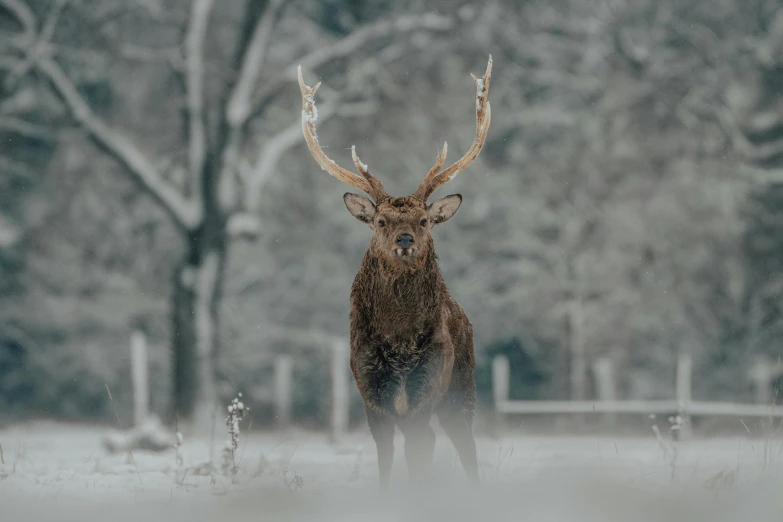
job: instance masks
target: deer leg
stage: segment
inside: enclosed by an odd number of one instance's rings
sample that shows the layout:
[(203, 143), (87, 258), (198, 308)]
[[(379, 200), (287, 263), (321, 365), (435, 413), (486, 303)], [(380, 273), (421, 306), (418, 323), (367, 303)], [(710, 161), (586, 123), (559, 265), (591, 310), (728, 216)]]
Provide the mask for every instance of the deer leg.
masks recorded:
[(446, 410), (439, 414), (439, 420), (445, 431), (454, 445), (462, 465), (470, 481), (475, 482), (479, 481), (477, 454), (475, 442), (472, 432), (472, 425), (473, 415), (472, 411), (457, 409)]
[(378, 460), (379, 478), (379, 486), (382, 491), (387, 490), (389, 483), (392, 467), (394, 452), (394, 423), (391, 417), (372, 411), (368, 408), (367, 413), (369, 428), (376, 444)]
[(429, 415), (409, 421), (401, 425), (402, 430), (405, 437), (405, 458), (410, 477), (413, 479), (420, 479), (426, 477), (431, 468), (433, 459), (435, 443), (435, 435), (429, 423)]

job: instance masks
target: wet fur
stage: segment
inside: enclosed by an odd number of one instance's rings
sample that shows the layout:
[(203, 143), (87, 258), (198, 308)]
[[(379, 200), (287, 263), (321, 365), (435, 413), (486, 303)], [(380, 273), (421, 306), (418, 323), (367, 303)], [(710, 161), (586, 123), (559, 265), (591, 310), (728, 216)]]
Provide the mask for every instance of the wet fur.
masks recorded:
[(377, 230), (352, 286), (350, 322), (351, 338), (351, 369), (367, 410), (369, 425), (377, 446), (381, 487), (387, 486), (391, 469), (394, 425), (404, 432), (406, 460), (412, 477), (422, 476), (429, 467), (434, 447), (434, 434), (429, 425), (431, 417), (435, 413), (454, 444), (468, 476), (475, 480), (478, 476), (475, 448), (471, 430), (475, 400), (474, 357), (471, 325), (463, 310), (451, 296), (441, 275), (429, 229), (416, 231), (413, 226), (428, 211), (423, 202), (414, 198), (397, 198), (378, 204), (378, 212), (402, 229), (416, 232), (420, 255), (409, 261), (395, 259), (388, 244)]

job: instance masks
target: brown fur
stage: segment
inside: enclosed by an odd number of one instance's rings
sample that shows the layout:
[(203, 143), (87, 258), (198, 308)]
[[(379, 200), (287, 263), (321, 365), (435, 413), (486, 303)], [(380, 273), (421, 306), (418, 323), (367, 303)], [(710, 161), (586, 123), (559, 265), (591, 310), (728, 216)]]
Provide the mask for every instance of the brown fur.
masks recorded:
[[(381, 487), (388, 485), (392, 462), (394, 425), (398, 426), (405, 436), (405, 456), (411, 476), (421, 476), (429, 467), (434, 447), (434, 434), (429, 424), (432, 415), (436, 414), (457, 450), (469, 478), (478, 479), (476, 452), (471, 429), (475, 399), (474, 360), (471, 325), (463, 310), (451, 296), (440, 273), (430, 232), (432, 224), (447, 220), (456, 212), (461, 196), (448, 196), (428, 206), (416, 197), (388, 198), (373, 208), (368, 199), (346, 194), (346, 203), (353, 214), (372, 228), (374, 235), (351, 289), (351, 368), (366, 408), (370, 429), (377, 445)], [(395, 238), (404, 233), (414, 237), (412, 254), (404, 257), (396, 254)]]

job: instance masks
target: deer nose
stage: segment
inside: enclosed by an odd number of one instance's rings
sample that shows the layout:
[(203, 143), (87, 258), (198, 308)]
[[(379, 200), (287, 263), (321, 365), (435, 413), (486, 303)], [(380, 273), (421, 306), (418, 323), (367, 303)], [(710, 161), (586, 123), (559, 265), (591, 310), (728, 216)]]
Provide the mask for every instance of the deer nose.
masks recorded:
[(405, 233), (397, 236), (396, 241), (397, 245), (402, 248), (409, 248), (414, 242), (414, 238), (411, 234)]

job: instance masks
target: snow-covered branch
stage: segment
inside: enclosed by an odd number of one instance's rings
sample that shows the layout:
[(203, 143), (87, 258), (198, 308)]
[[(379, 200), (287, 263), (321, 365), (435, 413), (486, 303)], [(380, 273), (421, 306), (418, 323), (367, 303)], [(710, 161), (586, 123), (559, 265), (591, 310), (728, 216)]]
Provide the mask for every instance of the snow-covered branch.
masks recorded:
[(160, 48), (145, 47), (128, 43), (121, 43), (117, 49), (118, 53), (125, 58), (141, 62), (162, 62), (170, 64), (171, 67), (177, 71), (182, 71), (185, 67), (183, 63), (182, 54), (180, 48), (176, 46)]
[(20, 136), (41, 140), (51, 141), (55, 139), (55, 135), (45, 126), (30, 122), (13, 116), (3, 115), (2, 107), (0, 110), (0, 129), (11, 132)]
[(56, 0), (51, 10), (49, 11), (40, 31), (40, 35), (39, 39), (43, 42), (47, 42), (51, 41), (59, 19), (69, 0)]
[(204, 97), (204, 43), (210, 14), (214, 5), (214, 0), (195, 0), (192, 5), (191, 18), (185, 42), (186, 54), (186, 81), (189, 130), (189, 164), (191, 184), (191, 198), (198, 202), (202, 200), (204, 165), (207, 147), (206, 119), (206, 111)]
[[(393, 34), (402, 34), (418, 30), (445, 31), (453, 27), (453, 20), (449, 17), (434, 13), (428, 13), (423, 15), (406, 15), (393, 19), (380, 21), (366, 26), (355, 31), (330, 45), (324, 46), (306, 55), (293, 63), (301, 65), (305, 71), (314, 69), (324, 64), (349, 55), (358, 51), (368, 42)], [(295, 80), (297, 76), (296, 65), (291, 65), (264, 87), (256, 97), (252, 113), (249, 117), (256, 117), (266, 106), (288, 82)]]
[[(247, 165), (242, 169), (241, 173), (245, 186), (245, 209), (250, 212), (257, 212), (263, 187), (276, 169), (282, 155), (303, 140), (302, 125), (298, 118), (297, 121), (272, 137), (265, 140), (258, 153), (252, 165)], [(324, 121), (335, 114), (335, 105), (333, 103), (324, 105), (319, 112), (319, 120)]]
[(250, 112), (250, 97), (258, 79), (266, 52), (276, 16), (283, 4), (282, 0), (272, 0), (256, 23), (251, 36), (239, 53), (239, 70), (237, 82), (230, 92), (224, 116), (228, 129), (228, 135), (220, 152), (220, 166), (218, 197), (221, 207), (228, 212), (234, 211), (237, 204), (237, 170), (240, 163), (240, 152), (243, 134)]
[[(261, 229), (256, 216), (260, 206), (260, 201), (265, 185), (276, 171), (279, 163), (283, 155), (304, 140), (301, 123), (298, 121), (270, 138), (265, 139), (254, 162), (250, 164), (245, 164), (240, 167), (240, 173), (244, 187), (244, 207), (242, 211), (232, 214), (229, 230), (233, 236), (250, 237), (255, 237)], [(377, 111), (377, 105), (372, 102), (361, 102), (338, 105), (336, 101), (332, 100), (319, 109), (319, 123), (335, 116), (347, 117), (364, 116)]]
[[(305, 69), (312, 69), (335, 59), (349, 55), (357, 51), (368, 42), (392, 34), (398, 35), (418, 30), (444, 31), (452, 28), (453, 22), (451, 18), (435, 13), (428, 13), (421, 15), (406, 15), (393, 19), (379, 21), (357, 30), (332, 45), (323, 47), (301, 58), (298, 62)], [(289, 73), (291, 79), (295, 78), (295, 72), (292, 67)]]
[(36, 28), (36, 19), (29, 7), (23, 3), (9, 0), (3, 0), (22, 25), (25, 31), (23, 37), (15, 43), (19, 50), (25, 55), (24, 59), (20, 60), (11, 68), (10, 73), (5, 80), (6, 88), (10, 88), (33, 68), (38, 56), (47, 53), (49, 44), (54, 32), (61, 14), (68, 0), (60, 0), (56, 1), (46, 17), (39, 32)]
[[(245, 206), (248, 211), (255, 213), (258, 209), (262, 188), (271, 176), (283, 154), (303, 139), (301, 122), (297, 121), (273, 137), (265, 141), (258, 154), (253, 165), (243, 170), (242, 175), (246, 183), (245, 200)], [(324, 120), (334, 114), (334, 106), (328, 106), (320, 111), (320, 115)]]
[(246, 122), (251, 111), (251, 97), (261, 71), (276, 17), (283, 4), (283, 0), (271, 0), (264, 13), (260, 18), (254, 30), (247, 48), (243, 54), (238, 79), (229, 99), (226, 118), (232, 128), (239, 128)]
[(26, 60), (20, 63), (24, 71), (14, 70), (12, 75), (19, 77), (28, 68), (34, 68), (46, 78), (64, 103), (72, 117), (88, 131), (92, 139), (96, 142), (125, 167), (130, 176), (156, 200), (161, 204), (179, 226), (190, 229), (195, 227), (200, 220), (200, 208), (194, 205), (182, 196), (177, 189), (166, 182), (152, 163), (130, 139), (108, 125), (94, 113), (69, 77), (50, 55), (50, 41), (67, 0), (58, 0), (47, 16), (38, 34), (35, 15), (26, 4), (18, 0), (0, 0), (0, 4), (12, 13), (20, 22), (29, 36)]
[(0, 7), (2, 7), (10, 13), (19, 23), (22, 27), (26, 40), (32, 40), (36, 31), (36, 22), (35, 15), (27, 4), (20, 0), (0, 0)]
[(153, 164), (132, 141), (116, 130), (108, 126), (103, 120), (96, 116), (70, 79), (58, 64), (50, 58), (41, 58), (36, 63), (37, 70), (46, 77), (69, 111), (72, 117), (87, 130), (92, 138), (113, 157), (125, 167), (130, 176), (156, 200), (172, 217), (179, 226), (191, 230), (200, 222), (201, 210), (181, 195), (177, 190), (163, 179)]

